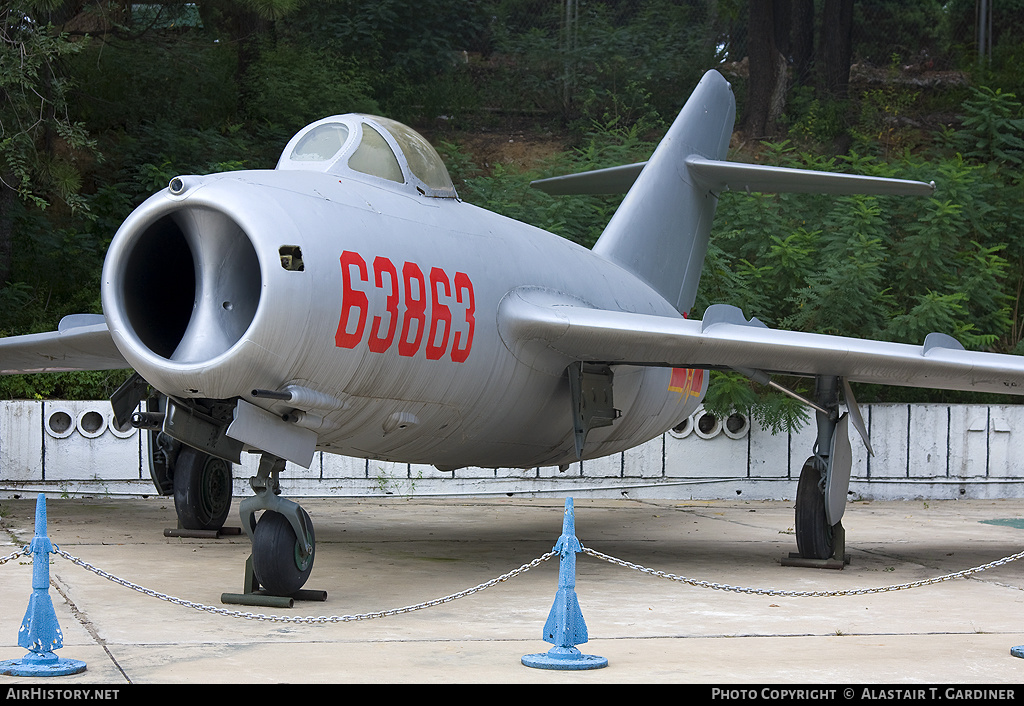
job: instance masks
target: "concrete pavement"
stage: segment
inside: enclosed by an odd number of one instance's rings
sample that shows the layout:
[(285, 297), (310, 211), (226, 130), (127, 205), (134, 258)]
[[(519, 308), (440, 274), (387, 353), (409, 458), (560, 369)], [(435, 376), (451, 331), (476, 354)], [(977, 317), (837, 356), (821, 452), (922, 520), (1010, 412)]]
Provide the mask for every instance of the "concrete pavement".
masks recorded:
[[(58, 656), (87, 662), (86, 673), (45, 681), (64, 689), (80, 684), (344, 682), (400, 683), (628, 683), (675, 682), (712, 684), (1019, 684), (1024, 682), (1024, 660), (1010, 656), (1010, 647), (1024, 644), (1024, 561), (1010, 563), (974, 576), (909, 590), (859, 596), (798, 598), (775, 595), (752, 595), (689, 586), (578, 555), (576, 589), (591, 638), (580, 650), (608, 658), (608, 668), (585, 672), (556, 672), (523, 667), (521, 656), (550, 649), (540, 636), (557, 587), (558, 558), (472, 596), (408, 614), (363, 621), (306, 625), (252, 620), (201, 611), (132, 591), (57, 556), (51, 562), (51, 594), (66, 641)], [(326, 603), (298, 603), (290, 610), (221, 605), (221, 592), (240, 592), (248, 544), (244, 536), (200, 540), (163, 537), (163, 529), (176, 525), (171, 499), (50, 499), (48, 505), (50, 537), (61, 549), (116, 576), (158, 592), (227, 610), (291, 616), (350, 616), (416, 604), (481, 584), (549, 552), (561, 531), (563, 500), (514, 498), (486, 500), (303, 500), (316, 525), (316, 562), (307, 587), (328, 590)], [(779, 559), (795, 548), (792, 503), (783, 501), (575, 500), (577, 536), (585, 546), (652, 569), (732, 586), (808, 591), (876, 587), (914, 582), (983, 564), (1024, 550), (1024, 500), (861, 502), (850, 504), (844, 522), (852, 563), (841, 571), (783, 567)], [(24, 557), (0, 565), (0, 660), (21, 658), (16, 636), (31, 592), (31, 562)], [(0, 501), (0, 558), (31, 541), (35, 497)], [(0, 677), (0, 686), (40, 680)]]

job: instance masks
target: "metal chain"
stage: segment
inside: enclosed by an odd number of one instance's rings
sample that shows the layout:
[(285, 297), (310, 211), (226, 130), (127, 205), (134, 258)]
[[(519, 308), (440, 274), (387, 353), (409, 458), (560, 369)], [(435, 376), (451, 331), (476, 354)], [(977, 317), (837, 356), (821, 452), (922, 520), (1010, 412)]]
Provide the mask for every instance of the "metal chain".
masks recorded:
[(352, 615), (332, 616), (313, 616), (299, 617), (257, 614), (250, 612), (229, 610), (173, 597), (138, 585), (110, 574), (94, 566), (55, 547), (53, 552), (102, 577), (143, 594), (169, 602), (202, 611), (233, 617), (265, 621), (304, 624), (349, 622), (398, 615), (450, 602), (473, 594), (515, 577), (556, 556), (557, 552), (548, 552), (529, 563), (491, 580), (460, 592), (426, 602), (384, 611)]
[(689, 578), (651, 569), (619, 559), (603, 553), (584, 547), (581, 552), (599, 559), (627, 568), (670, 580), (677, 581), (696, 587), (759, 595), (795, 597), (826, 597), (862, 595), (917, 588), (971, 575), (1024, 558), (1024, 551), (1003, 558), (992, 562), (958, 572), (920, 581), (881, 587), (827, 591), (801, 591), (748, 588), (716, 583)]
[[(505, 574), (463, 591), (428, 601), (399, 608), (364, 614), (302, 617), (270, 615), (224, 609), (178, 598), (143, 587), (104, 571), (75, 556), (69, 554), (55, 546), (53, 552), (105, 579), (154, 598), (197, 610), (243, 619), (302, 624), (350, 622), (393, 616), (443, 604), (471, 595), (513, 578), (557, 556), (557, 552), (549, 552)], [(1024, 551), (984, 564), (957, 572), (918, 581), (879, 587), (825, 591), (800, 591), (743, 587), (700, 580), (652, 569), (605, 554), (587, 547), (581, 547), (581, 552), (609, 563), (657, 577), (679, 582), (695, 587), (756, 595), (794, 597), (830, 597), (864, 595), (916, 588), (974, 575), (1024, 558)], [(27, 551), (21, 550), (0, 559), (0, 565), (19, 557), (27, 555)]]
[(26, 555), (27, 552), (24, 550), (19, 550), (5, 557), (0, 558), (0, 566), (7, 562), (22, 556)]

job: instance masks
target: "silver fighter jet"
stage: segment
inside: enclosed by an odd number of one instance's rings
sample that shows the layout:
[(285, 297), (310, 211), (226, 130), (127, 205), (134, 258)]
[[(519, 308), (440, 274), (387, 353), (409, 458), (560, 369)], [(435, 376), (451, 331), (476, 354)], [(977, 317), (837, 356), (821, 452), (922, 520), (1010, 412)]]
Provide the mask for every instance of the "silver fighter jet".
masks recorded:
[[(548, 193), (628, 192), (592, 251), (552, 234), (460, 201), (438, 154), (420, 135), (397, 122), (367, 115), (338, 115), (308, 125), (286, 145), (276, 169), (178, 177), (131, 213), (112, 240), (102, 274), (103, 315), (68, 317), (55, 332), (0, 340), (0, 371), (7, 373), (132, 367), (137, 373), (112, 399), (119, 420), (153, 431), (155, 480), (166, 490), (171, 482), (183, 526), (220, 527), (230, 504), (230, 470), (245, 451), (261, 453), (260, 469), (241, 508), (257, 581), (273, 594), (297, 592), (310, 573), (314, 550), (313, 524), (299, 505), (275, 493), (286, 460), (308, 467), (316, 450), (371, 459), (432, 464), (441, 469), (562, 465), (624, 451), (664, 433), (692, 413), (703, 399), (710, 369), (733, 369), (769, 385), (774, 374), (815, 376), (818, 439), (799, 480), (796, 530), (800, 555), (823, 560), (837, 552), (851, 464), (848, 423), (864, 431), (848, 382), (862, 382), (995, 392), (1024, 393), (1024, 358), (966, 351), (951, 337), (934, 333), (918, 346), (769, 329), (730, 306), (711, 306), (702, 320), (686, 318), (695, 298), (718, 196), (724, 190), (929, 195), (934, 184), (725, 162), (736, 110), (731, 88), (720, 74), (707, 72), (648, 162), (537, 182)], [(132, 413), (151, 388), (160, 394), (145, 412)]]

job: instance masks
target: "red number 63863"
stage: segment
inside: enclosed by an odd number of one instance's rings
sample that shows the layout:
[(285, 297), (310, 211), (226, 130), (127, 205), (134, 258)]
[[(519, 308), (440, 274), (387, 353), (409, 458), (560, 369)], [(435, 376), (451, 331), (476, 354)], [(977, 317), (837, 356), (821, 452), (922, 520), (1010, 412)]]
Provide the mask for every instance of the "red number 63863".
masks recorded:
[[(371, 351), (382, 352), (389, 350), (396, 340), (399, 356), (414, 357), (425, 341), (424, 349), (427, 360), (440, 360), (448, 351), (452, 362), (464, 362), (470, 355), (475, 326), (475, 305), (473, 285), (467, 274), (458, 271), (451, 280), (443, 269), (432, 266), (427, 277), (416, 263), (404, 262), (399, 275), (397, 267), (389, 258), (378, 256), (373, 261), (373, 287), (386, 293), (385, 316), (375, 315), (371, 319), (367, 344)], [(353, 349), (363, 341), (369, 310), (369, 297), (359, 284), (370, 285), (368, 268), (364, 259), (356, 252), (344, 251), (340, 258), (343, 287), (342, 311), (335, 339), (337, 347)], [(462, 310), (458, 325), (453, 322), (452, 305)]]

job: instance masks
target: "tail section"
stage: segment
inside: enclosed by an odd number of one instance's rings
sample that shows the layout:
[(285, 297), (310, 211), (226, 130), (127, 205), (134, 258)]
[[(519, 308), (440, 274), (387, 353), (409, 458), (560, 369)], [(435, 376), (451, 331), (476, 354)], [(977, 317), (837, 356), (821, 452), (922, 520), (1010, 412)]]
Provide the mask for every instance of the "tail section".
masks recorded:
[(725, 161), (735, 117), (735, 103), (730, 84), (715, 70), (706, 73), (648, 162), (537, 181), (533, 185), (551, 194), (627, 193), (624, 199), (594, 247), (594, 252), (636, 274), (684, 314), (688, 314), (695, 300), (718, 196), (724, 190), (845, 194), (930, 195), (934, 190), (934, 183), (747, 164)]
[(695, 155), (711, 160), (722, 160), (726, 156), (735, 118), (735, 100), (729, 83), (716, 71), (708, 71), (700, 82), (650, 159), (645, 165), (595, 246), (593, 251), (638, 275), (683, 313), (687, 314), (694, 303), (713, 218), (718, 196), (691, 175), (686, 158)]

